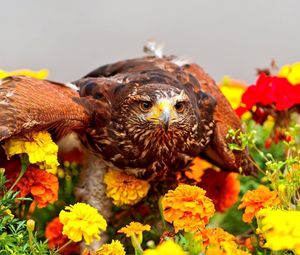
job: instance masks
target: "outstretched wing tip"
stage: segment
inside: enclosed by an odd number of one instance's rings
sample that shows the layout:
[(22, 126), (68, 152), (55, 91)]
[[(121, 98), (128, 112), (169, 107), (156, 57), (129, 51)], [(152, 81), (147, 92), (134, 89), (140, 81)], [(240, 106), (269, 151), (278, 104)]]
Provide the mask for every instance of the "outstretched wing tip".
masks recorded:
[(1, 80), (0, 86), (0, 142), (13, 136), (39, 130), (45, 130), (50, 129), (59, 134), (64, 134), (72, 131), (72, 127), (77, 130), (83, 129), (88, 121), (88, 116), (83, 106), (75, 102), (72, 98), (79, 97), (77, 89), (74, 85), (59, 83), (23, 76), (11, 76)]

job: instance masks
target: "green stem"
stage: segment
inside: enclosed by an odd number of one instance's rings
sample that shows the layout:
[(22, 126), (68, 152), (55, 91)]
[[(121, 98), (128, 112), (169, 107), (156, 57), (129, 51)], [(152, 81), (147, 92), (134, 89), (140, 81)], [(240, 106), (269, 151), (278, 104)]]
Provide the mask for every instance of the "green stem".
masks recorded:
[(29, 203), (25, 203), (24, 208), (24, 216), (23, 216), (25, 219), (26, 215), (28, 215), (30, 204)]
[(25, 173), (29, 164), (28, 158), (26, 157), (21, 157), (21, 170), (17, 178), (13, 184), (10, 188), (9, 191), (12, 191), (13, 189), (23, 176)]
[(36, 255), (35, 248), (34, 250), (33, 243), (33, 235), (32, 231), (29, 231), (28, 229), (29, 237), (29, 243), (30, 249), (33, 255)]
[(132, 234), (131, 237), (131, 241), (133, 246), (135, 250), (135, 255), (141, 255), (143, 254), (143, 250), (135, 234)]
[(254, 143), (253, 147), (259, 154), (264, 160), (269, 161), (269, 160), (263, 153), (259, 148), (258, 150), (258, 148)]
[(251, 157), (248, 157), (248, 158), (253, 165), (256, 166), (259, 171), (260, 172), (264, 175), (265, 175), (265, 171), (262, 169), (260, 167)]
[(135, 248), (135, 255), (140, 255), (139, 250)]
[(162, 219), (163, 229), (166, 230), (167, 228), (166, 222), (163, 214), (162, 202), (163, 196), (161, 196), (158, 201), (158, 205), (161, 218)]
[(250, 223), (249, 225), (254, 234), (256, 234), (256, 229), (253, 225), (253, 223)]
[(63, 251), (62, 250), (73, 242), (74, 241), (70, 240), (67, 242), (62, 246), (57, 249), (57, 252)]

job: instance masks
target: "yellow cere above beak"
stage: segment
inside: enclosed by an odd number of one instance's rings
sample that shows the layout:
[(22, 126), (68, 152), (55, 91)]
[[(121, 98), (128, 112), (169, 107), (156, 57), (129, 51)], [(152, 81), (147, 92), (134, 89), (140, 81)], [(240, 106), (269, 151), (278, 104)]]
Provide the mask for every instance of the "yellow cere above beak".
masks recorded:
[(174, 107), (171, 101), (166, 99), (162, 99), (152, 106), (152, 107), (147, 118), (149, 120), (155, 123), (160, 124), (162, 125), (165, 130), (167, 130), (169, 126), (170, 121), (172, 118), (174, 114)]

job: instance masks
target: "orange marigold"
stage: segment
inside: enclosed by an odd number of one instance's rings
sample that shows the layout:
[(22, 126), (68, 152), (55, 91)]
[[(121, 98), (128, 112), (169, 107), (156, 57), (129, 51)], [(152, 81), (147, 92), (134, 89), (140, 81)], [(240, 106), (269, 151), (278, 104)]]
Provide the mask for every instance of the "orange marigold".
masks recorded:
[[(42, 208), (47, 206), (50, 203), (57, 201), (58, 197), (58, 191), (59, 185), (58, 178), (54, 175), (43, 170), (38, 169), (33, 165), (29, 165), (23, 177), (19, 180), (14, 189), (20, 191), (19, 196), (21, 197), (25, 197), (31, 194), (38, 208)], [(6, 184), (9, 186), (15, 181), (19, 174), (19, 171), (16, 171), (16, 169), (20, 169), (20, 166), (17, 162), (16, 166), (18, 167), (11, 172), (6, 170), (7, 179), (10, 181)]]
[(240, 255), (250, 255), (250, 253), (241, 249), (240, 248), (236, 241), (236, 239), (234, 236), (220, 228), (208, 228), (201, 232), (203, 238), (203, 242), (205, 246), (206, 251), (205, 254), (209, 254), (214, 255), (216, 254), (221, 255), (233, 255), (231, 254)]
[(256, 241), (256, 237), (252, 239), (252, 237), (249, 237), (245, 238), (237, 238), (237, 241), (240, 246), (246, 247), (249, 251), (253, 252), (255, 248), (254, 247), (253, 245)]
[(251, 253), (245, 250), (239, 248), (237, 245), (230, 242), (226, 242), (226, 241), (221, 244), (218, 245), (208, 246), (205, 253), (207, 255), (251, 255)]
[(183, 230), (187, 232), (195, 232), (203, 229), (213, 215), (215, 211), (214, 206), (212, 202), (209, 198), (205, 196), (205, 190), (199, 187), (181, 184), (175, 190), (171, 190), (163, 197), (162, 202), (163, 213), (166, 221), (173, 223), (176, 232)]
[(208, 247), (205, 253), (205, 255), (225, 255), (224, 251), (222, 250), (220, 246), (212, 246)]
[(255, 190), (249, 191), (245, 193), (241, 201), (243, 201), (242, 202), (238, 208), (240, 209), (245, 208), (245, 211), (243, 215), (243, 221), (247, 223), (251, 223), (252, 220), (256, 213), (260, 210), (264, 208), (271, 207), (279, 204), (280, 200), (276, 191), (271, 191), (266, 187), (262, 185), (261, 185)]
[(217, 171), (210, 168), (205, 171), (203, 177), (202, 175), (202, 180), (199, 184), (199, 186), (206, 190), (206, 196), (212, 199), (217, 212), (223, 212), (237, 202), (240, 189), (240, 183), (238, 179), (238, 173), (233, 173), (221, 171)]
[(229, 242), (234, 242), (235, 244), (236, 239), (233, 235), (227, 232), (221, 228), (205, 228), (201, 233), (202, 238), (204, 246), (211, 245), (217, 245), (224, 241)]
[(136, 242), (134, 239), (135, 236), (137, 241), (140, 245), (141, 244), (143, 240), (143, 235), (141, 234), (145, 231), (150, 231), (151, 228), (149, 224), (144, 225), (138, 222), (132, 222), (128, 225), (127, 225), (119, 230), (118, 233), (122, 233), (126, 235), (126, 237), (131, 237), (131, 241), (133, 246), (136, 247)]
[(122, 233), (126, 235), (127, 237), (131, 237), (134, 234), (138, 236), (142, 234), (142, 232), (146, 231), (150, 231), (151, 228), (149, 224), (144, 225), (138, 222), (132, 222), (128, 225), (127, 225), (119, 230), (118, 233)]
[(200, 158), (201, 157), (196, 157), (192, 162), (188, 170), (186, 172), (185, 170), (185, 175), (190, 179), (192, 179), (198, 182), (200, 182), (205, 170), (205, 169), (210, 168), (213, 166), (208, 162), (207, 161)]
[[(63, 229), (63, 225), (60, 221), (58, 216), (51, 221), (47, 224), (45, 231), (45, 236), (48, 241), (48, 244), (49, 248), (57, 248), (61, 247), (69, 241), (68, 237), (67, 236), (62, 234)], [(61, 254), (68, 254), (79, 253), (80, 250), (78, 245), (79, 244), (73, 243), (60, 250)]]

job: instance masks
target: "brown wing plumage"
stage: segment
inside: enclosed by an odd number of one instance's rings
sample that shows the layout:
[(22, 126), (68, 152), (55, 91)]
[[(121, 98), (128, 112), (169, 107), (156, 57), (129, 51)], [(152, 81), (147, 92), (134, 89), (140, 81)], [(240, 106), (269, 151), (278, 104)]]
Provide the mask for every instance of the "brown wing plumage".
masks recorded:
[(12, 136), (28, 132), (44, 129), (51, 129), (56, 136), (61, 136), (73, 131), (78, 131), (83, 130), (88, 122), (89, 117), (83, 107), (73, 100), (79, 97), (78, 92), (68, 87), (63, 84), (21, 76), (14, 76), (1, 81), (0, 88), (0, 141), (8, 138)]
[(256, 168), (252, 163), (249, 155), (247, 150), (243, 151), (230, 151), (228, 148), (226, 136), (230, 128), (234, 129), (238, 129), (242, 130), (240, 121), (238, 117), (232, 108), (228, 101), (221, 92), (213, 79), (199, 66), (195, 64), (190, 64), (183, 67), (186, 71), (190, 73), (197, 78), (201, 85), (201, 89), (215, 97), (217, 104), (214, 113), (214, 117), (215, 125), (214, 134), (211, 142), (204, 153), (205, 156), (214, 163), (222, 168), (222, 169), (232, 171), (240, 171), (240, 167), (245, 174), (255, 174)]

